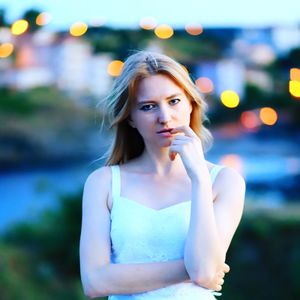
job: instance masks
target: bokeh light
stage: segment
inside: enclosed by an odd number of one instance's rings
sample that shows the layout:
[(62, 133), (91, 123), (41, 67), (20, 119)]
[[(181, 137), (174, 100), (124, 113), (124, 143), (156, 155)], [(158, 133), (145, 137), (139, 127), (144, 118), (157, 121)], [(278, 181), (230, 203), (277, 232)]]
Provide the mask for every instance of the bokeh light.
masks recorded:
[(214, 88), (213, 82), (208, 78), (206, 77), (199, 77), (195, 82), (197, 86), (201, 92), (207, 94), (213, 92)]
[(240, 121), (242, 125), (243, 126), (247, 129), (251, 129), (249, 130), (255, 129), (261, 125), (261, 121), (259, 117), (258, 116), (255, 111), (246, 111), (242, 113), (240, 117)]
[(239, 97), (237, 93), (233, 91), (229, 90), (225, 90), (227, 91), (222, 92), (221, 97), (221, 101), (223, 104), (225, 106), (229, 108), (234, 108), (238, 106), (239, 104)]
[(116, 77), (120, 75), (121, 74), (124, 63), (122, 61), (118, 60), (115, 60), (111, 62), (108, 66), (107, 71), (109, 75)]
[(244, 166), (243, 161), (239, 155), (233, 154), (228, 154), (223, 156), (222, 156), (220, 160), (220, 164), (225, 165), (229, 167), (233, 168), (239, 172), (241, 174), (245, 173), (244, 172)]
[(186, 32), (190, 34), (191, 35), (200, 35), (203, 31), (203, 27), (199, 24), (194, 24), (190, 23), (192, 24), (187, 24), (185, 27)]
[(49, 24), (52, 18), (50, 14), (46, 12), (43, 12), (39, 14), (36, 19), (36, 24), (40, 26), (43, 26)]
[(13, 53), (14, 48), (13, 44), (9, 43), (4, 43), (0, 45), (0, 58), (5, 58), (9, 56)]
[(259, 115), (262, 122), (263, 123), (266, 125), (273, 125), (277, 122), (278, 118), (277, 112), (272, 108), (268, 107), (265, 107), (260, 109)]
[(298, 68), (292, 68), (290, 71), (290, 80), (293, 81), (299, 81), (300, 83), (300, 69)]
[(289, 80), (289, 91), (291, 95), (297, 98), (300, 98), (300, 82), (295, 80), (291, 80), (290, 82)]
[(146, 30), (150, 30), (154, 29), (157, 25), (157, 22), (155, 18), (151, 17), (146, 17), (142, 19), (141, 19), (139, 23), (140, 27)]
[(71, 35), (76, 37), (81, 36), (85, 34), (88, 28), (87, 24), (83, 22), (76, 22), (72, 24), (70, 28), (70, 33)]
[(162, 25), (158, 25), (155, 29), (155, 34), (158, 38), (163, 39), (167, 39), (173, 36), (174, 32), (172, 27), (166, 24), (160, 24)]
[(14, 35), (20, 35), (24, 33), (28, 29), (29, 25), (28, 21), (21, 19), (16, 21), (12, 24), (11, 29), (11, 33)]

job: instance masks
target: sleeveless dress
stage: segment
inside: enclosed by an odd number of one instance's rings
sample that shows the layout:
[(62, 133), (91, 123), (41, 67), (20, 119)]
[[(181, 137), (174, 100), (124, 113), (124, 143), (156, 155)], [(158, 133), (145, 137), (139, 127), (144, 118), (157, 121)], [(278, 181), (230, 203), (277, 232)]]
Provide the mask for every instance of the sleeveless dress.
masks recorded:
[[(188, 230), (190, 217), (191, 201), (185, 201), (157, 210), (134, 201), (120, 195), (121, 188), (120, 181), (120, 169), (118, 165), (111, 166), (112, 176), (112, 195), (113, 203), (110, 216), (111, 220), (111, 227), (110, 231), (112, 247), (111, 256), (111, 263), (141, 263), (158, 262), (183, 259), (185, 240)], [(201, 287), (191, 282), (182, 282), (162, 288), (146, 292), (129, 295), (112, 295), (107, 298), (110, 300), (210, 300), (216, 300), (215, 296), (221, 295), (221, 293)], [(218, 173), (224, 166), (217, 165), (210, 170), (211, 182), (213, 183)]]

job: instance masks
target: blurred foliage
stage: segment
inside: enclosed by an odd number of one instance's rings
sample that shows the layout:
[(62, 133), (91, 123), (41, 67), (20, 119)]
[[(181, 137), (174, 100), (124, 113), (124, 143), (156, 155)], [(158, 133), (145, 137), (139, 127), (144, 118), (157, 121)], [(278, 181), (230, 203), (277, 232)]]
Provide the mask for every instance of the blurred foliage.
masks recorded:
[(40, 13), (40, 11), (35, 9), (28, 9), (30, 10), (26, 10), (22, 18), (28, 21), (29, 25), (29, 32), (34, 32), (41, 28), (40, 26), (36, 24), (36, 19), (37, 17)]
[(164, 49), (164, 52), (183, 63), (191, 63), (198, 59), (216, 59), (222, 57), (223, 50), (225, 45), (228, 46), (228, 41), (222, 40), (221, 36), (217, 34), (218, 30), (208, 29), (207, 28), (205, 36), (191, 36), (184, 30), (175, 30), (174, 34), (171, 39), (162, 40), (157, 38), (152, 30), (134, 29), (114, 29), (105, 26), (101, 27), (90, 27), (85, 37), (92, 45), (95, 53), (108, 52), (113, 54), (114, 58), (124, 60), (129, 54), (130, 56), (132, 50), (144, 49), (148, 46), (156, 48), (157, 47)]
[[(35, 220), (30, 223), (20, 223), (8, 229), (1, 238), (0, 247), (1, 255), (0, 294), (2, 300), (21, 299), (85, 299), (80, 282), (79, 259), (79, 243), (81, 220), (81, 201), (82, 191), (74, 195), (61, 195), (57, 210), (46, 210)], [(298, 271), (300, 267), (300, 209), (298, 205), (290, 209), (286, 208), (271, 210), (246, 211), (227, 254), (227, 262), (231, 268), (231, 272), (227, 273), (222, 292), (222, 299), (249, 300), (269, 299), (278, 300), (298, 299), (300, 294), (299, 277)]]
[[(6, 14), (5, 10), (2, 8), (0, 8), (0, 27), (4, 27), (8, 25), (7, 23), (5, 14)], [(1, 32), (1, 28), (0, 30)]]
[(252, 299), (299, 299), (300, 295), (300, 288), (299, 284), (300, 276), (298, 271), (300, 266), (300, 206), (290, 208), (275, 209), (272, 211), (259, 210), (253, 213), (245, 214), (240, 224), (227, 254), (227, 262), (232, 269), (228, 274), (223, 287), (223, 300), (231, 299), (239, 300)]
[[(92, 45), (94, 53), (109, 53), (113, 54), (114, 58), (124, 60), (129, 54), (128, 49), (140, 49), (145, 48), (153, 36), (153, 33), (148, 31), (136, 30), (125, 29), (119, 30), (103, 26), (99, 28), (95, 27), (89, 28), (86, 37)], [(123, 46), (126, 45), (126, 47)]]
[(1, 299), (5, 300), (16, 299), (71, 299), (78, 300), (87, 298), (83, 295), (80, 281), (79, 264), (79, 241), (81, 221), (81, 202), (78, 196), (71, 196), (61, 195), (58, 210), (47, 210), (35, 221), (31, 223), (21, 223), (10, 229), (3, 237), (0, 245), (2, 260), (2, 265), (0, 279), (0, 291)]
[(28, 116), (28, 115), (44, 113), (51, 114), (52, 112), (56, 115), (62, 114), (66, 117), (77, 112), (89, 111), (84, 107), (77, 105), (73, 98), (72, 100), (66, 95), (54, 87), (49, 87), (40, 87), (27, 90), (16, 90), (11, 88), (5, 87), (0, 87), (0, 111), (3, 117), (5, 113), (10, 114), (15, 114), (20, 118)]
[[(48, 164), (53, 163), (58, 160), (67, 162), (66, 157), (76, 159), (85, 158), (85, 155), (89, 155), (87, 147), (90, 137), (86, 133), (95, 131), (94, 125), (96, 118), (96, 114), (95, 109), (81, 103), (85, 100), (70, 99), (69, 96), (65, 95), (54, 87), (41, 87), (25, 91), (21, 91), (2, 87), (0, 90), (0, 117), (1, 121), (0, 136), (0, 164), (1, 168), (17, 166), (26, 163), (31, 165), (42, 163)], [(77, 143), (80, 139), (81, 143)]]

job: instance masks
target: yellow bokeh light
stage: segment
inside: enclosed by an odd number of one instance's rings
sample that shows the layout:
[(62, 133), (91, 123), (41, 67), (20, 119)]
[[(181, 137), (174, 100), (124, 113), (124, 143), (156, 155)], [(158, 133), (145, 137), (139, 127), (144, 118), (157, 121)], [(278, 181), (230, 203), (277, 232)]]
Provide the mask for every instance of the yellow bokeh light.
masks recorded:
[(267, 125), (273, 125), (277, 122), (278, 116), (276, 111), (272, 108), (268, 107), (265, 107), (260, 109), (259, 115), (262, 122)]
[(222, 92), (221, 97), (221, 101), (223, 104), (225, 106), (229, 108), (234, 108), (238, 106), (239, 104), (239, 97), (237, 93), (233, 91), (229, 90), (225, 90), (227, 91)]
[(14, 48), (13, 44), (9, 43), (4, 43), (0, 45), (0, 58), (5, 58), (11, 55), (14, 49)]
[(240, 156), (235, 154), (230, 154), (222, 156), (220, 160), (220, 164), (233, 168), (238, 171), (238, 172), (242, 174), (244, 171), (243, 161), (242, 160)]
[(70, 34), (73, 36), (77, 36), (75, 37), (81, 36), (85, 34), (88, 28), (87, 24), (83, 22), (76, 22), (72, 24), (70, 28)]
[(29, 25), (28, 21), (21, 19), (22, 20), (18, 20), (13, 23), (11, 27), (11, 33), (14, 35), (20, 35), (22, 34), (28, 29)]
[(300, 69), (296, 68), (292, 68), (290, 71), (290, 80), (293, 81), (299, 81), (300, 83)]
[(242, 113), (240, 117), (240, 121), (243, 126), (248, 129), (254, 129), (261, 125), (261, 122), (256, 113), (252, 111), (246, 111)]
[(208, 78), (206, 77), (199, 77), (195, 82), (197, 86), (202, 93), (207, 93), (207, 94), (212, 92), (214, 88), (213, 82)]
[(147, 17), (140, 20), (140, 27), (146, 30), (150, 30), (154, 29), (157, 25), (157, 21), (153, 18), (151, 17)]
[(171, 26), (170, 26), (166, 24), (161, 24), (155, 28), (155, 34), (158, 38), (163, 39), (167, 39), (173, 36), (174, 32)]
[(298, 81), (293, 80), (289, 81), (289, 91), (291, 95), (297, 98), (300, 98), (300, 82)]
[(197, 24), (187, 24), (185, 27), (186, 32), (190, 34), (191, 35), (200, 35), (203, 31), (203, 27), (201, 25)]
[(107, 71), (109, 75), (116, 77), (120, 75), (121, 74), (124, 63), (122, 61), (118, 60), (115, 60), (111, 62), (108, 66)]
[(50, 14), (46, 12), (43, 12), (39, 14), (36, 19), (36, 24), (39, 26), (43, 26), (49, 24), (49, 23), (51, 20), (51, 16)]

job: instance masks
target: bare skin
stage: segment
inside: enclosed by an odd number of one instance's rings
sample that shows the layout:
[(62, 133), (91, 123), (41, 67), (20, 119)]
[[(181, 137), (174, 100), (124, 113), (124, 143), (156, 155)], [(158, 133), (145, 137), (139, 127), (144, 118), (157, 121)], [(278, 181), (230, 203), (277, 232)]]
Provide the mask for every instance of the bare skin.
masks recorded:
[[(191, 194), (191, 183), (184, 170), (182, 174), (178, 174), (165, 176), (166, 175), (160, 176), (156, 174), (145, 172), (145, 169), (140, 167), (139, 160), (135, 159), (120, 166), (121, 174), (121, 195), (146, 206), (158, 209), (173, 205), (191, 198), (186, 196)], [(113, 203), (110, 190), (107, 201), (107, 205), (110, 211), (112, 207)], [(216, 165), (207, 161), (207, 167), (210, 171)], [(139, 185), (135, 186), (130, 185), (130, 182), (137, 182), (138, 179)], [(216, 189), (213, 187), (214, 200), (217, 193)], [(159, 199), (159, 203), (153, 203), (153, 199)], [(154, 194), (153, 186), (155, 186), (155, 192), (158, 194)], [(143, 193), (137, 193), (140, 189)], [(145, 192), (149, 189), (149, 193)], [(156, 185), (159, 181), (159, 186)]]

